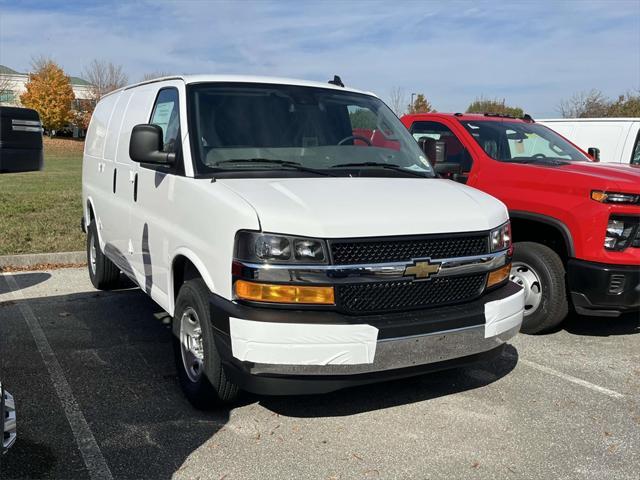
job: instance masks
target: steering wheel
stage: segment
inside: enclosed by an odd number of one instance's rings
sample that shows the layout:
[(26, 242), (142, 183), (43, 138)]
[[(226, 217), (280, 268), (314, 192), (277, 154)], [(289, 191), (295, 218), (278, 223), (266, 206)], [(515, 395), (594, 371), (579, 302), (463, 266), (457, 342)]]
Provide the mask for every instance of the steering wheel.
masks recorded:
[(547, 158), (547, 156), (541, 153), (537, 153), (532, 156), (532, 158), (538, 158), (542, 159), (543, 158)]
[(338, 146), (342, 146), (346, 142), (350, 140), (360, 140), (366, 143), (368, 147), (369, 146), (373, 146), (371, 140), (363, 136), (357, 135), (352, 135), (344, 138), (337, 143)]

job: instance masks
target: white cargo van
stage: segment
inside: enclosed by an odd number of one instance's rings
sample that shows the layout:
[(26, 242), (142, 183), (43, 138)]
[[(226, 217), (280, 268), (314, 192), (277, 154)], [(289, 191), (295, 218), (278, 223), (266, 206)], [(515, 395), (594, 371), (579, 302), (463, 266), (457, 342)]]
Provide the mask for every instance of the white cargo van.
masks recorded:
[(583, 119), (549, 119), (537, 120), (537, 123), (541, 123), (554, 130), (593, 156), (598, 156), (601, 162), (640, 165), (640, 118), (585, 118)]
[(183, 76), (142, 83), (113, 92), (98, 102), (88, 130), (83, 162), (83, 196), (89, 275), (96, 288), (112, 288), (123, 271), (172, 316), (178, 374), (186, 395), (197, 407), (234, 399), (239, 389), (268, 394), (312, 393), (457, 366), (492, 356), (519, 331), (523, 313), (523, 290), (508, 279), (512, 250), (507, 210), (501, 202), (477, 190), (436, 177), (430, 163), (406, 129), (386, 105), (374, 95), (334, 85), (281, 79), (228, 76)]

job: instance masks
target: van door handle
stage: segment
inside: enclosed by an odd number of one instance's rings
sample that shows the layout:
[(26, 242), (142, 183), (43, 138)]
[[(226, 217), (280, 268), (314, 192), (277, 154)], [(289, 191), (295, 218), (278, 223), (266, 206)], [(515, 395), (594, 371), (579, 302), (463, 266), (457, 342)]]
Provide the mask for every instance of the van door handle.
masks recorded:
[(112, 189), (112, 190), (114, 194), (116, 193), (117, 177), (117, 168), (114, 168), (113, 172)]
[(138, 184), (138, 175), (139, 174), (135, 173), (134, 180), (134, 185), (133, 196), (134, 202), (137, 202)]

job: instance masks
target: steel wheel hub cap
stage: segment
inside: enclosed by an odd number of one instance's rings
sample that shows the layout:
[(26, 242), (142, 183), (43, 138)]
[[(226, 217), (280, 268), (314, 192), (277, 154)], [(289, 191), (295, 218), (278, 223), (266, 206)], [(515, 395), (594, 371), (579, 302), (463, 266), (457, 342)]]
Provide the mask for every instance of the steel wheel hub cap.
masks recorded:
[(95, 237), (91, 243), (90, 250), (89, 255), (90, 253), (90, 265), (91, 271), (95, 276), (96, 270), (96, 265), (97, 259), (96, 261), (97, 256), (96, 249), (96, 240)]
[(189, 379), (194, 383), (198, 381), (202, 375), (203, 369), (204, 354), (201, 325), (196, 311), (193, 308), (189, 307), (185, 309), (180, 320), (180, 341), (183, 364), (186, 373)]
[(525, 292), (525, 306), (524, 315), (527, 316), (533, 314), (540, 306), (542, 299), (542, 289), (541, 282), (537, 273), (527, 264), (520, 262), (513, 262), (510, 277), (511, 281), (523, 287)]

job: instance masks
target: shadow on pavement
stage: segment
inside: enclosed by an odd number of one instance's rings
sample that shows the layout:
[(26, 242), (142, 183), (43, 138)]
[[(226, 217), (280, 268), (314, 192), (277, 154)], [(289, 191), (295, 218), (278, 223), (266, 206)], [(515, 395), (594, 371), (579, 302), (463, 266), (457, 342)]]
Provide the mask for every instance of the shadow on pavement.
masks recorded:
[(14, 396), (17, 408), (18, 436), (16, 443), (2, 459), (0, 465), (0, 478), (88, 478), (89, 474), (49, 373), (19, 309), (23, 302), (30, 307), (45, 335), (71, 389), (73, 396), (98, 444), (114, 478), (169, 478), (182, 466), (189, 455), (217, 433), (229, 420), (229, 408), (206, 412), (195, 410), (184, 397), (179, 385), (173, 361), (172, 335), (168, 326), (153, 317), (160, 308), (138, 289), (104, 293), (93, 291), (74, 294), (35, 298), (0, 304), (0, 373), (3, 383)]
[(295, 417), (346, 416), (419, 402), (484, 387), (502, 378), (514, 369), (518, 360), (517, 349), (507, 344), (502, 355), (490, 362), (479, 363), (473, 366), (431, 373), (420, 376), (346, 389), (323, 395), (290, 397), (264, 397), (256, 398), (260, 405), (278, 414)]
[(584, 336), (611, 336), (640, 334), (640, 313), (628, 313), (617, 318), (607, 317), (602, 317), (580, 316), (572, 313), (562, 326), (569, 334)]
[[(230, 409), (220, 409), (208, 412), (197, 411), (187, 402), (180, 389), (174, 365), (171, 329), (153, 316), (160, 308), (139, 289), (114, 292), (89, 292), (8, 302), (0, 306), (0, 364), (3, 381), (16, 398), (19, 436), (16, 444), (2, 460), (0, 478), (85, 478), (89, 475), (47, 369), (19, 310), (19, 302), (26, 302), (33, 311), (61, 367), (78, 404), (114, 477), (127, 478), (169, 478), (183, 466), (188, 456), (217, 433), (229, 420)], [(516, 349), (508, 345), (502, 355), (489, 363), (402, 380), (344, 390), (322, 396), (294, 397), (258, 397), (244, 394), (238, 406), (256, 402), (275, 412), (294, 417), (314, 417), (348, 415), (432, 399), (485, 386), (503, 377), (515, 367), (518, 357)]]
[[(15, 277), (19, 278), (18, 286), (18, 290), (20, 290), (28, 288), (46, 281), (51, 277), (51, 274), (46, 272), (31, 272), (29, 273), (16, 273), (14, 279)], [(16, 290), (12, 289), (8, 282), (4, 281), (0, 281), (0, 295), (10, 293)], [(10, 274), (13, 276), (15, 274)]]

